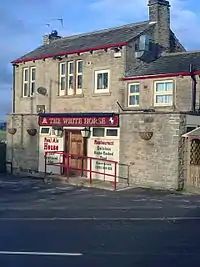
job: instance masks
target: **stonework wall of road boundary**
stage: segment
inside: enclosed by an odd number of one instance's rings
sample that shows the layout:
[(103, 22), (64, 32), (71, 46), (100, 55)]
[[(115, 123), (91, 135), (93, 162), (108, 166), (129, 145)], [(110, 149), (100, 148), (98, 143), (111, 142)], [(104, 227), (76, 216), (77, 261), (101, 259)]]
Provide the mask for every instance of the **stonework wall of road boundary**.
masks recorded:
[[(120, 161), (130, 166), (130, 174), (129, 179), (130, 185), (137, 186), (170, 189), (179, 189), (180, 184), (185, 178), (183, 173), (184, 155), (181, 135), (185, 132), (185, 115), (161, 113), (133, 113), (129, 112), (120, 115)], [(144, 138), (148, 139), (152, 134), (152, 136), (148, 141)]]

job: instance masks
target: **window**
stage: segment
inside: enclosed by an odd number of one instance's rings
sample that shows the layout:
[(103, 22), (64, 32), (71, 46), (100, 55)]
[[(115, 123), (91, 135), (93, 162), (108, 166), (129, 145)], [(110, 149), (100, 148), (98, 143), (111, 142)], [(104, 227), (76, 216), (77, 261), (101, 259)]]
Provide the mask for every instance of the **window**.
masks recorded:
[(36, 76), (36, 68), (34, 67), (33, 66), (30, 70), (30, 96), (33, 96), (35, 92), (35, 88)]
[(157, 81), (159, 82), (155, 82), (154, 87), (154, 105), (157, 106), (171, 106), (173, 103), (173, 89), (174, 85), (173, 81)]
[(70, 62), (68, 62), (68, 78), (67, 76), (68, 80), (67, 78), (68, 82), (68, 93), (70, 89), (74, 89), (74, 62), (72, 61)]
[(138, 107), (140, 102), (140, 85), (139, 83), (135, 83), (133, 84), (129, 84), (128, 87), (128, 106), (133, 106)]
[(61, 63), (59, 66), (60, 70), (59, 68), (60, 78), (60, 82), (59, 80), (60, 84), (59, 82), (60, 86), (60, 95), (64, 95), (65, 94), (66, 86), (66, 63)]
[(47, 136), (50, 132), (50, 128), (41, 128), (41, 129), (40, 133), (43, 134), (47, 134)]
[(22, 90), (22, 96), (25, 97), (29, 97), (34, 95), (36, 88), (36, 69), (35, 67), (32, 67), (28, 68), (24, 68), (23, 70), (23, 74), (22, 83), (23, 81)]
[(77, 60), (77, 64), (76, 71), (77, 75), (76, 80), (77, 78), (76, 82), (76, 85), (77, 89), (82, 89), (82, 85), (83, 71), (83, 61), (79, 60), (78, 62)]
[(118, 136), (118, 129), (107, 129), (106, 134), (106, 136), (111, 136), (109, 137)]
[(59, 95), (67, 95), (82, 94), (83, 78), (83, 62), (82, 60), (78, 60), (76, 61), (64, 62), (60, 63), (59, 68)]
[(98, 93), (104, 93), (109, 92), (109, 70), (104, 70), (100, 71), (96, 71), (95, 74), (95, 92)]
[(29, 82), (28, 75), (29, 77), (29, 72), (28, 68), (24, 68), (23, 71), (23, 97), (28, 97), (29, 95)]
[(93, 128), (93, 137), (104, 137), (105, 133), (105, 128)]

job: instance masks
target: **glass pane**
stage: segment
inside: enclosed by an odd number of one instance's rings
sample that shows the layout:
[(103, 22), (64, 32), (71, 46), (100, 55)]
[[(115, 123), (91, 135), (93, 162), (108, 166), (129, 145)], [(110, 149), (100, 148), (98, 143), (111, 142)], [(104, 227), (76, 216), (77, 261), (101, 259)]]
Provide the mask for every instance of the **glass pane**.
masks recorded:
[(172, 105), (172, 101), (173, 99), (172, 95), (157, 95), (156, 98), (156, 103), (167, 104), (168, 104)]
[(133, 95), (129, 97), (129, 105), (133, 105), (134, 106), (139, 105), (139, 95)]
[(83, 62), (82, 61), (78, 61), (77, 63), (78, 67), (77, 65), (77, 71), (78, 73), (82, 73), (83, 69)]
[(66, 73), (66, 64), (64, 63), (63, 62), (60, 66), (60, 73), (61, 75), (65, 75)]
[(165, 85), (165, 91), (173, 91), (173, 82), (167, 82)]
[(23, 92), (23, 96), (28, 96), (28, 84), (26, 82), (24, 85)]
[(105, 133), (105, 128), (93, 128), (93, 136), (96, 137), (104, 137)]
[(68, 64), (69, 70), (69, 74), (73, 74), (74, 70), (74, 66), (73, 62), (69, 62), (69, 66)]
[(73, 85), (74, 81), (74, 77), (73, 76), (69, 76), (69, 89), (73, 89), (74, 87), (74, 83)]
[(37, 69), (33, 68), (31, 70), (31, 80), (34, 81), (35, 81), (36, 77), (36, 70)]
[(139, 84), (132, 84), (134, 85), (130, 85), (130, 93), (139, 93)]
[(103, 75), (101, 74), (97, 74), (97, 89), (102, 89), (103, 87)]
[(156, 92), (164, 92), (165, 90), (165, 83), (157, 83), (156, 86)]
[(81, 90), (82, 86), (82, 75), (78, 75), (77, 80), (77, 88), (80, 88)]
[(101, 89), (107, 89), (108, 87), (108, 73), (103, 73), (103, 88)]
[(109, 136), (118, 136), (118, 130), (116, 129), (107, 129), (107, 131), (106, 135)]
[(24, 81), (28, 81), (28, 69), (25, 69), (24, 72)]
[(35, 92), (35, 82), (34, 82), (32, 83), (31, 84), (30, 93), (32, 96)]
[(61, 77), (60, 84), (60, 88), (61, 90), (65, 90), (66, 88), (66, 78), (65, 77)]
[(41, 128), (41, 133), (44, 134), (48, 134), (50, 129), (51, 128)]

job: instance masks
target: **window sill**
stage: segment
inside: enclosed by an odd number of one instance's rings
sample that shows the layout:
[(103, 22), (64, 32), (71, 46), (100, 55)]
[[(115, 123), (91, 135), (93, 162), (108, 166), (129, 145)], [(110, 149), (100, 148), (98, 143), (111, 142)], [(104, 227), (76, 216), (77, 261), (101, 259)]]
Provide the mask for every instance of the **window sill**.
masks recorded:
[(78, 94), (74, 95), (57, 95), (56, 98), (80, 98), (84, 97), (84, 94)]
[(101, 96), (99, 97), (104, 96), (110, 96), (111, 94), (111, 92), (98, 92), (100, 93), (94, 92), (92, 96), (94, 97), (98, 97)]

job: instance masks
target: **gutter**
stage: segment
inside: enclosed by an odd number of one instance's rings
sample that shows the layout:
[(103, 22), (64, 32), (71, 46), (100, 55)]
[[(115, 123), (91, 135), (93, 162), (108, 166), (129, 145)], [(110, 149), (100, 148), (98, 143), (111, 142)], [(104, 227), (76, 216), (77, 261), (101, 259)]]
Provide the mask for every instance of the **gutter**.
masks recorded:
[(55, 57), (58, 57), (68, 55), (82, 53), (91, 51), (95, 51), (103, 49), (106, 49), (114, 47), (124, 46), (128, 43), (126, 42), (120, 42), (120, 43), (104, 45), (105, 46), (98, 46), (96, 47), (83, 49), (70, 51), (68, 52), (62, 52), (54, 54), (48, 54), (35, 57), (30, 58), (18, 59), (11, 62), (11, 64), (16, 64), (24, 62), (39, 60), (44, 59)]

